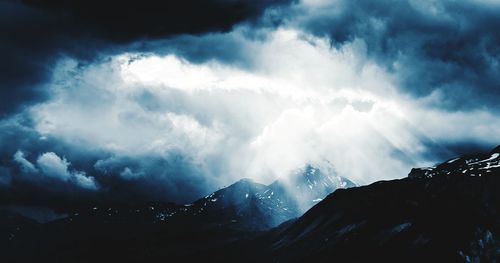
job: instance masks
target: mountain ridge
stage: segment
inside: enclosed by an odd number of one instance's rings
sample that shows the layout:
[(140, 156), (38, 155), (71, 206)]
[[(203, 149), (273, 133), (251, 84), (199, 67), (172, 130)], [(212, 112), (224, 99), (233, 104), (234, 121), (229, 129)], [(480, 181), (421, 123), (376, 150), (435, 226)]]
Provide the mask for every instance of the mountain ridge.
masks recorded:
[[(427, 169), (415, 169), (405, 178), (387, 181), (380, 181), (369, 185), (346, 189), (339, 189), (328, 196), (295, 221), (268, 233), (252, 242), (235, 245), (235, 254), (237, 259), (250, 258), (246, 262), (260, 261), (265, 262), (329, 262), (334, 259), (340, 262), (370, 262), (374, 259), (387, 262), (500, 262), (500, 211), (496, 208), (500, 207), (500, 169), (494, 167), (498, 161), (498, 155), (493, 150), (492, 153), (472, 155), (452, 159)], [(256, 249), (247, 255), (237, 246)], [(485, 171), (480, 176), (478, 171)]]
[[(266, 186), (249, 180), (241, 180), (202, 198), (192, 204), (173, 207), (174, 211), (184, 211), (181, 215), (169, 217), (152, 224), (146, 224), (142, 221), (107, 222), (61, 225), (59, 221), (48, 223), (44, 227), (30, 226), (30, 235), (19, 230), (19, 235), (32, 238), (27, 244), (36, 244), (43, 249), (27, 247), (29, 251), (43, 251), (33, 255), (24, 255), (31, 259), (52, 259), (54, 243), (60, 245), (66, 249), (62, 258), (82, 257), (82, 262), (106, 262), (119, 260), (123, 262), (137, 262), (166, 260), (194, 262), (200, 261), (221, 262), (312, 262), (370, 262), (375, 259), (386, 262), (500, 262), (500, 181), (499, 156), (493, 151), (489, 153), (464, 156), (452, 159), (432, 167), (413, 169), (406, 178), (376, 182), (369, 185), (337, 190), (328, 195), (301, 216), (284, 221), (276, 227), (269, 230), (260, 228), (269, 204), (275, 205), (286, 185), (274, 182)], [(314, 176), (316, 172), (306, 166), (302, 171), (305, 175), (301, 184), (303, 188), (312, 190), (316, 186), (326, 186)], [(10, 251), (18, 251), (21, 239), (3, 246)], [(255, 225), (239, 225), (239, 220), (252, 217)], [(214, 209), (203, 208), (201, 217), (190, 217), (191, 213), (200, 211), (201, 207), (214, 207)], [(98, 206), (96, 210), (105, 215), (108, 211)], [(158, 211), (159, 205), (146, 211)], [(215, 217), (222, 212), (226, 217)], [(163, 220), (174, 222), (166, 225)], [(48, 240), (40, 237), (51, 235)], [(167, 203), (163, 209), (171, 209)], [(99, 255), (94, 257), (89, 251)]]

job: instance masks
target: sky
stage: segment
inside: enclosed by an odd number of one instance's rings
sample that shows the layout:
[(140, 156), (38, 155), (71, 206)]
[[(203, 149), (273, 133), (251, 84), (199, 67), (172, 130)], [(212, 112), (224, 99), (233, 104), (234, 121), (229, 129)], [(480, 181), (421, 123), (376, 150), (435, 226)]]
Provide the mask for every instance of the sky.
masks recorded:
[(186, 203), (243, 178), (269, 183), (309, 164), (329, 169), (361, 185), (405, 177), (412, 167), (430, 166), (462, 154), (488, 150), (500, 144), (500, 33), (496, 26), (500, 20), (500, 2), (493, 0), (355, 0), (256, 0), (158, 1), (118, 1), (0, 0), (0, 7), (0, 181), (0, 201), (9, 204), (59, 204), (107, 201), (137, 201), (150, 200)]

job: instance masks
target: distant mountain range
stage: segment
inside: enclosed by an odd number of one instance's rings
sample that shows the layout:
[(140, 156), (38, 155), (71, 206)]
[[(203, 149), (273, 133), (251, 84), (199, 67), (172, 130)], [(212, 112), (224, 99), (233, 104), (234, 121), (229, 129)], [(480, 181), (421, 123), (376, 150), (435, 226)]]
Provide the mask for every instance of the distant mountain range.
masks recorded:
[[(155, 202), (128, 204), (97, 204), (74, 208), (69, 207), (64, 213), (47, 222), (38, 222), (29, 218), (40, 219), (40, 209), (30, 210), (25, 207), (9, 207), (0, 214), (1, 233), (0, 247), (11, 247), (10, 252), (15, 251), (24, 246), (41, 253), (34, 257), (29, 256), (26, 260), (48, 256), (33, 243), (35, 239), (42, 245), (54, 243), (73, 243), (72, 248), (65, 248), (69, 254), (81, 255), (81, 248), (93, 243), (92, 247), (105, 241), (109, 247), (103, 252), (98, 249), (99, 253), (109, 254), (114, 245), (118, 249), (132, 244), (120, 244), (124, 240), (135, 238), (141, 240), (156, 240), (156, 237), (151, 238), (151, 232), (166, 232), (159, 242), (168, 242), (180, 236), (203, 239), (203, 244), (215, 239), (219, 242), (235, 241), (243, 236), (252, 236), (282, 223), (300, 216), (306, 211), (336, 189), (356, 186), (352, 181), (338, 175), (331, 169), (325, 172), (311, 165), (307, 165), (302, 169), (298, 169), (285, 178), (277, 180), (269, 185), (264, 185), (248, 179), (243, 179), (229, 186), (212, 193), (190, 204), (183, 205), (161, 202)], [(188, 238), (183, 243), (177, 240), (176, 245), (196, 247)], [(137, 244), (142, 249), (143, 244)], [(111, 242), (110, 237), (115, 243)]]
[(235, 224), (242, 228), (256, 230), (264, 230), (276, 226), (285, 221), (298, 217), (329, 194), (339, 188), (347, 188), (356, 186), (353, 182), (343, 177), (333, 174), (325, 174), (321, 170), (310, 165), (306, 165), (304, 169), (297, 170), (286, 179), (277, 180), (268, 186), (260, 184), (248, 179), (243, 179), (225, 188), (208, 195), (181, 209), (181, 214), (206, 217), (205, 221), (220, 224)]
[(69, 212), (65, 218), (41, 224), (14, 213), (0, 214), (0, 231), (4, 235), (0, 245), (10, 262), (154, 262), (159, 261), (182, 262), (378, 262), (500, 262), (500, 146), (489, 153), (462, 156), (432, 167), (414, 169), (403, 179), (377, 182), (370, 185), (357, 187), (349, 180), (308, 165), (285, 180), (279, 180), (269, 185), (264, 185), (245, 179), (204, 197), (189, 205), (179, 205), (164, 203), (95, 207)]
[(69, 211), (68, 215), (57, 221), (74, 222), (129, 222), (167, 223), (180, 221), (185, 222), (189, 221), (207, 226), (230, 227), (251, 231), (262, 231), (276, 226), (286, 221), (300, 216), (306, 211), (336, 189), (356, 186), (353, 182), (332, 172), (327, 174), (311, 165), (306, 165), (303, 169), (295, 170), (288, 178), (276, 180), (269, 185), (264, 185), (249, 179), (242, 179), (231, 185), (210, 194), (190, 204), (178, 205), (171, 203), (153, 202), (140, 204), (114, 204), (90, 206)]

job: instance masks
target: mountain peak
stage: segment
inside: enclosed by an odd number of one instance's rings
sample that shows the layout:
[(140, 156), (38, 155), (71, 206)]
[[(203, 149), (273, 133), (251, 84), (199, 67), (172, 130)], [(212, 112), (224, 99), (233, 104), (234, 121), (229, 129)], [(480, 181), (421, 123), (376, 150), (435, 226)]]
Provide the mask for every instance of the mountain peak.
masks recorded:
[(319, 185), (329, 188), (331, 188), (332, 191), (338, 188), (342, 188), (353, 187), (357, 185), (343, 176), (338, 175), (332, 167), (326, 167), (318, 166), (310, 164), (306, 164), (303, 169), (297, 170), (291, 177), (295, 184), (306, 184), (310, 188)]
[(492, 150), (491, 153), (470, 155), (452, 159), (442, 163), (434, 167), (413, 168), (407, 177), (411, 178), (430, 178), (438, 176), (481, 176), (495, 173), (500, 170), (500, 146), (498, 146)]
[(254, 184), (256, 183), (253, 179), (249, 178), (243, 178), (239, 180), (232, 185), (237, 184)]
[(266, 186), (263, 184), (258, 183), (253, 180), (249, 178), (243, 178), (232, 184), (227, 187), (220, 190), (218, 191), (223, 191), (227, 192), (228, 191), (249, 191), (247, 190), (254, 191), (258, 191), (264, 187)]
[(268, 185), (260, 184), (249, 178), (244, 178), (230, 185), (208, 195), (196, 201), (186, 209), (189, 214), (198, 215), (204, 215), (208, 218), (219, 218), (224, 217), (230, 221), (234, 220), (242, 227), (251, 227), (265, 229), (275, 226), (287, 220), (297, 217), (337, 189), (357, 186), (347, 179), (337, 175), (331, 167), (322, 169), (307, 163), (303, 168), (295, 171), (285, 178), (279, 179)]

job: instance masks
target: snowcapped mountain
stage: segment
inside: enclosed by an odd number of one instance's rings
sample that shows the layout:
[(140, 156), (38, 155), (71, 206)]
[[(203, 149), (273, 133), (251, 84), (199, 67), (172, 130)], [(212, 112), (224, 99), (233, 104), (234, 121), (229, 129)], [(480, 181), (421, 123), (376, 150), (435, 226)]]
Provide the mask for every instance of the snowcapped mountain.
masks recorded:
[(216, 225), (222, 227), (236, 227), (251, 230), (257, 230), (272, 227), (272, 223), (274, 217), (273, 213), (266, 210), (258, 196), (267, 189), (266, 185), (260, 184), (248, 179), (243, 179), (227, 187), (212, 193), (190, 204), (183, 206), (181, 214), (185, 217), (189, 217), (193, 220), (198, 221), (202, 220), (206, 224)]
[(336, 175), (334, 171), (324, 172), (318, 168), (308, 164), (302, 169), (297, 170), (289, 177), (288, 181), (283, 181), (279, 180), (270, 185), (270, 189), (274, 189), (278, 192), (283, 191), (289, 194), (297, 203), (301, 214), (309, 209), (328, 195), (338, 189), (354, 187), (357, 185), (346, 178)]
[(433, 167), (416, 168), (412, 169), (408, 176), (410, 178), (430, 178), (438, 176), (458, 176), (462, 175), (469, 176), (481, 176), (494, 173), (498, 173), (500, 170), (500, 145), (487, 154), (479, 154), (466, 156), (452, 159)]
[(183, 212), (196, 216), (203, 216), (219, 224), (228, 223), (236, 223), (244, 228), (259, 229), (267, 229), (278, 225), (283, 222), (299, 216), (336, 189), (356, 186), (353, 182), (332, 172), (327, 174), (311, 165), (306, 165), (305, 168), (295, 171), (286, 179), (279, 179), (268, 185), (259, 184), (249, 179), (243, 179), (225, 188), (210, 194), (184, 207)]

